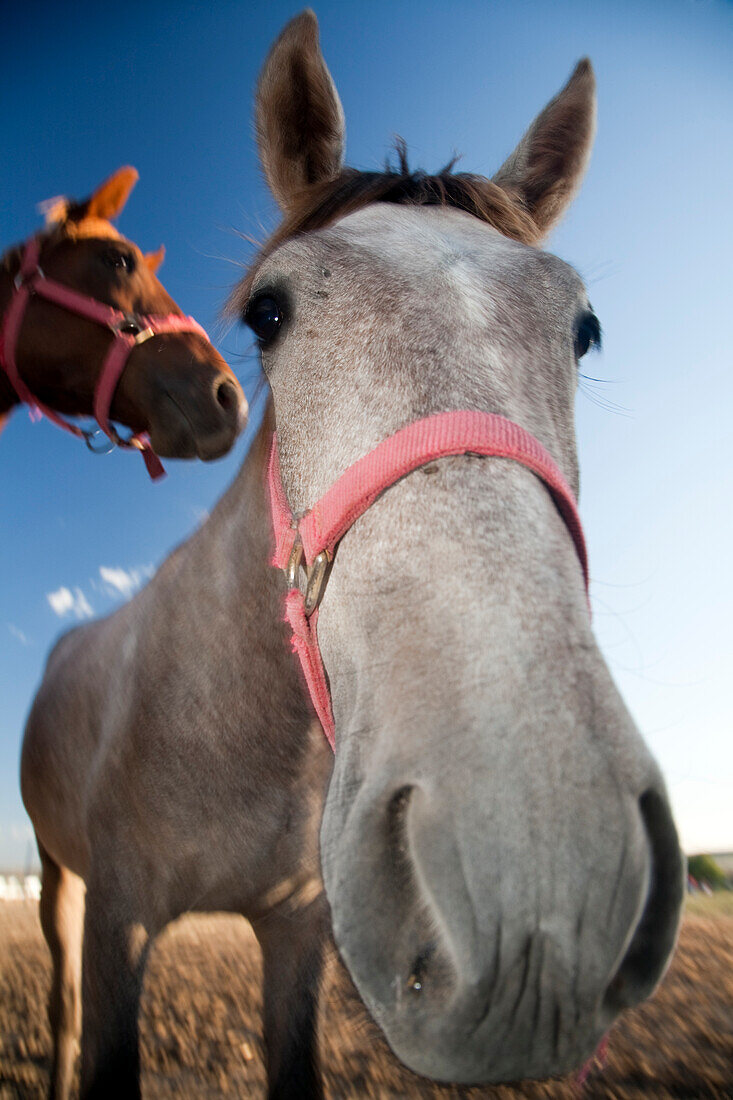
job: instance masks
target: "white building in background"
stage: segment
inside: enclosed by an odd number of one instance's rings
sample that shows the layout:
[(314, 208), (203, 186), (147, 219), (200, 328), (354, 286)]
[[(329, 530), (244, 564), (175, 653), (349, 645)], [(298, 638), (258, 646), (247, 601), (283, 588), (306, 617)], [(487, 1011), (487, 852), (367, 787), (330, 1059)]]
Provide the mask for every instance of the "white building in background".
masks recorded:
[(24, 892), (26, 900), (39, 901), (41, 896), (41, 880), (39, 876), (35, 874), (27, 874), (24, 879)]
[(0, 875), (0, 901), (17, 901), (28, 900), (39, 901), (41, 892), (41, 881), (39, 876), (35, 874), (23, 875), (14, 875)]
[(24, 896), (18, 877), (13, 874), (8, 876), (0, 876), (0, 900), (9, 901), (22, 900)]

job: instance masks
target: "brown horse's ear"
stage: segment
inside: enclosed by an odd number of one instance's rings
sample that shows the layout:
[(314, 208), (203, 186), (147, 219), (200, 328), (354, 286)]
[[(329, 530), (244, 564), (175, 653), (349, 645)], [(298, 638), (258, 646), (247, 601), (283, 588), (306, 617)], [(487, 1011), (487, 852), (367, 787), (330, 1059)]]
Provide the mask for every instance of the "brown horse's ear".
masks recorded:
[(535, 221), (540, 237), (544, 237), (559, 220), (576, 192), (587, 167), (595, 131), (596, 106), (595, 79), (590, 61), (586, 59), (579, 62), (566, 85), (536, 118), (514, 151), (492, 179), (510, 194)]
[(145, 254), (143, 258), (146, 265), (151, 273), (154, 274), (158, 271), (165, 257), (165, 246), (161, 245), (159, 249), (155, 252)]
[(58, 223), (63, 223), (67, 218), (71, 204), (69, 199), (63, 196), (56, 196), (39, 203), (37, 209), (44, 216), (46, 225), (51, 226)]
[(292, 208), (298, 197), (308, 186), (335, 178), (342, 171), (345, 131), (343, 110), (332, 79), (319, 47), (318, 24), (315, 14), (309, 8), (288, 23), (272, 47), (259, 78), (256, 100), (256, 130), (261, 162), (267, 182), (277, 202), (285, 213)]
[(102, 184), (93, 194), (88, 201), (84, 210), (84, 216), (102, 219), (110, 221), (117, 217), (125, 205), (130, 193), (139, 177), (138, 173), (134, 168), (127, 166), (121, 168)]

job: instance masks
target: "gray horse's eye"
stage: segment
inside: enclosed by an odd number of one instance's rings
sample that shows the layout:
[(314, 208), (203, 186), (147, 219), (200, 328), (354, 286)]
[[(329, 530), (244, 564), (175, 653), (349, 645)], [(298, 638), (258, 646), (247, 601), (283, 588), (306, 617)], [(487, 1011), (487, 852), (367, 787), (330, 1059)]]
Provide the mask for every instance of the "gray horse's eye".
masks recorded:
[(269, 294), (262, 294), (255, 297), (249, 302), (243, 317), (244, 323), (251, 329), (262, 345), (269, 343), (276, 335), (283, 321), (283, 309), (276, 299)]
[(575, 355), (578, 360), (585, 355), (591, 347), (601, 348), (601, 327), (597, 317), (591, 310), (580, 316), (576, 326), (575, 337)]

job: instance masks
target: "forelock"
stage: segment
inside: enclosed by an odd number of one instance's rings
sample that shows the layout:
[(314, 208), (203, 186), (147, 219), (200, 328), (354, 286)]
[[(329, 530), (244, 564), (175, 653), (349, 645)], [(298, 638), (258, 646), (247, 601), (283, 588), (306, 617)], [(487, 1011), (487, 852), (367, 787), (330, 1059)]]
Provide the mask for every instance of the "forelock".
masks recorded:
[(308, 232), (326, 227), (343, 217), (378, 202), (415, 206), (439, 206), (463, 211), (498, 230), (506, 237), (528, 244), (535, 244), (542, 234), (526, 210), (500, 186), (487, 178), (477, 175), (453, 172), (454, 160), (434, 176), (409, 169), (404, 143), (397, 142), (398, 166), (387, 164), (383, 172), (364, 172), (346, 167), (337, 177), (308, 187), (294, 201), (285, 219), (259, 250), (242, 283), (236, 289), (227, 308), (237, 314), (246, 302), (256, 273), (262, 263), (275, 249), (288, 240)]

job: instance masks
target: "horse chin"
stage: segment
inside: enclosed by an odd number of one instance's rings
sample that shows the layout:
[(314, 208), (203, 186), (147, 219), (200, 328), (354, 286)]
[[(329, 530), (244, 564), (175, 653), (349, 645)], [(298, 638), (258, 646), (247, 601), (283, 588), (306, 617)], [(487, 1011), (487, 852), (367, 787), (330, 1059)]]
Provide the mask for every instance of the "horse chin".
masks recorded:
[(197, 426), (177, 401), (170, 399), (165, 403), (165, 416), (155, 417), (148, 428), (152, 448), (161, 458), (196, 459), (206, 462), (214, 461), (226, 455), (233, 445), (239, 432), (247, 425), (247, 404), (243, 395), (236, 412), (225, 421)]
[(231, 449), (231, 440), (212, 439), (207, 436), (197, 438), (189, 426), (178, 431), (173, 432), (168, 428), (164, 430), (151, 429), (150, 434), (151, 445), (156, 454), (163, 459), (198, 459), (204, 462), (214, 461), (224, 456)]
[(199, 452), (195, 436), (191, 426), (186, 417), (181, 415), (175, 418), (167, 417), (164, 423), (156, 421), (152, 422), (148, 429), (151, 446), (160, 458), (191, 459), (198, 457)]
[(218, 444), (207, 441), (199, 441), (197, 444), (196, 456), (203, 462), (211, 462), (223, 457), (228, 453), (231, 448), (231, 443)]
[(499, 1049), (494, 1036), (502, 1030), (492, 1021), (491, 1028), (480, 1030), (466, 1044), (461, 1036), (452, 1050), (441, 1049), (441, 1036), (433, 1035), (434, 1045), (417, 1047), (412, 1043), (401, 1046), (399, 1033), (393, 1036), (387, 1028), (380, 1024), (387, 1040), (397, 1058), (412, 1072), (430, 1081), (467, 1087), (481, 1087), (503, 1085), (518, 1086), (520, 1082), (543, 1081), (576, 1073), (591, 1060), (601, 1045), (602, 1033), (598, 1031), (590, 1034), (573, 1049), (554, 1059), (532, 1061), (527, 1057), (531, 1040), (520, 1046), (505, 1042), (504, 1049)]

